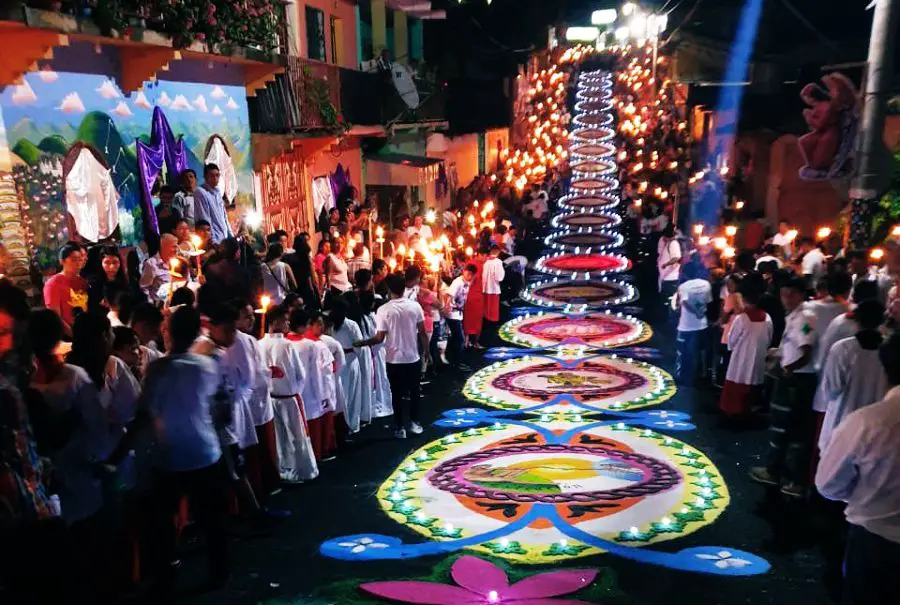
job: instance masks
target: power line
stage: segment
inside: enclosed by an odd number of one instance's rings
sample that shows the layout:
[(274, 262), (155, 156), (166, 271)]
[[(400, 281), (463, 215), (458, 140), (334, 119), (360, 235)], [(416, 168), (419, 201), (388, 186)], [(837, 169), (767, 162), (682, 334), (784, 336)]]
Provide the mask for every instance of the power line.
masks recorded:
[(825, 44), (833, 48), (837, 48), (837, 44), (818, 30), (806, 17), (787, 0), (781, 0), (782, 4), (810, 30)]

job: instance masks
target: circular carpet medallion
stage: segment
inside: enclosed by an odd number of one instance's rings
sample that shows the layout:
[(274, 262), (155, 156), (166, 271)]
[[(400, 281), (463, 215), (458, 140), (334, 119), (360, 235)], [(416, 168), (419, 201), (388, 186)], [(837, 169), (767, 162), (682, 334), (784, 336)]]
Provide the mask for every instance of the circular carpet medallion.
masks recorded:
[(621, 273), (630, 269), (631, 264), (627, 257), (622, 255), (606, 253), (585, 253), (581, 254), (567, 253), (559, 253), (539, 258), (535, 265), (536, 270), (544, 273), (560, 276), (564, 275), (569, 276), (573, 279), (584, 279), (601, 278), (607, 275)]
[(564, 196), (558, 200), (558, 206), (563, 209), (572, 210), (579, 210), (607, 212), (613, 210), (620, 202), (618, 195), (612, 192), (594, 193), (587, 194), (579, 194), (575, 193)]
[(614, 156), (617, 152), (615, 146), (609, 143), (575, 143), (570, 146), (570, 155), (575, 162), (578, 158), (590, 159), (610, 157)]
[(615, 132), (612, 128), (602, 127), (590, 127), (586, 128), (578, 128), (571, 132), (571, 139), (578, 141), (597, 142), (597, 141), (604, 142), (610, 140), (615, 136)]
[(612, 126), (614, 119), (611, 113), (590, 113), (588, 114), (577, 115), (573, 119), (574, 123), (580, 126), (589, 127), (597, 127), (599, 126), (606, 127)]
[(576, 115), (580, 114), (581, 117), (585, 117), (589, 115), (595, 115), (599, 112), (612, 112), (612, 102), (608, 100), (584, 100), (576, 103), (575, 108)]
[(587, 228), (591, 229), (602, 228), (610, 228), (618, 226), (622, 221), (620, 216), (613, 214), (604, 214), (581, 212), (569, 213), (555, 216), (551, 221), (551, 227), (569, 229)]
[(526, 315), (512, 320), (501, 326), (500, 337), (514, 345), (532, 348), (542, 348), (563, 344), (579, 344), (593, 347), (606, 348), (632, 345), (647, 341), (652, 335), (652, 330), (648, 324), (633, 317), (618, 313), (614, 314), (610, 312), (575, 315), (549, 312), (541, 312), (535, 315)]
[(585, 413), (608, 410), (625, 410), (656, 405), (670, 398), (676, 392), (670, 375), (655, 366), (624, 357), (595, 355), (585, 357), (574, 344), (572, 349), (563, 348), (557, 357), (527, 356), (498, 362), (477, 372), (467, 381), (463, 393), (471, 400), (499, 409), (543, 413), (582, 413), (581, 403), (590, 407)]
[(719, 471), (703, 453), (678, 440), (650, 430), (625, 426), (578, 426), (563, 420), (522, 425), (497, 424), (448, 435), (413, 451), (377, 490), (380, 507), (394, 520), (431, 540), (468, 544), (469, 549), (523, 563), (548, 563), (601, 553), (603, 541), (628, 546), (641, 546), (681, 537), (715, 521), (731, 500)]
[(617, 169), (617, 165), (615, 161), (611, 159), (606, 160), (602, 159), (588, 160), (580, 161), (570, 164), (570, 169), (577, 175), (597, 175), (595, 174), (614, 175)]
[(625, 239), (619, 234), (613, 231), (598, 231), (581, 232), (573, 231), (563, 231), (552, 234), (545, 239), (545, 245), (552, 249), (578, 253), (587, 252), (593, 252), (620, 247)]
[(596, 192), (606, 192), (618, 189), (619, 185), (618, 180), (610, 176), (590, 176), (586, 177), (580, 177), (570, 182), (569, 189), (572, 194), (590, 194)]
[(577, 311), (592, 309), (601, 309), (618, 305), (628, 304), (637, 300), (638, 294), (635, 288), (629, 283), (610, 280), (595, 280), (589, 281), (554, 278), (553, 280), (539, 281), (528, 285), (522, 295), (523, 299), (534, 305)]

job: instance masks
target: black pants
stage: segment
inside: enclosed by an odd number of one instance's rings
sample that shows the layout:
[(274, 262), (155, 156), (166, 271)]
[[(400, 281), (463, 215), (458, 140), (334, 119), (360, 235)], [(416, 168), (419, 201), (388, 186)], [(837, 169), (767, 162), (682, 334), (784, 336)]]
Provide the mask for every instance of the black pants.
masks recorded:
[(451, 367), (458, 368), (462, 361), (465, 348), (465, 338), (462, 325), (462, 320), (450, 319), (446, 319), (449, 335), (446, 352), (447, 360)]
[(678, 314), (680, 310), (673, 311), (671, 305), (671, 298), (676, 294), (679, 284), (678, 280), (669, 280), (667, 281), (662, 281), (660, 287), (660, 300), (662, 308), (661, 311), (662, 312), (661, 319), (665, 319), (667, 327), (676, 325)]
[(849, 529), (844, 567), (844, 605), (882, 605), (898, 602), (898, 592), (895, 575), (900, 567), (900, 543), (892, 542), (873, 533), (858, 525), (851, 525)]
[[(65, 525), (60, 518), (0, 528), (0, 604), (71, 602), (74, 591), (76, 599), (82, 596), (78, 591), (79, 578), (74, 577), (81, 565), (73, 565), (79, 555), (70, 551)], [(49, 577), (48, 570), (54, 570)]]
[[(419, 422), (420, 392), (421, 360), (412, 363), (402, 364), (387, 363), (386, 367), (388, 379), (391, 387), (395, 422), (397, 428), (404, 428), (406, 423), (405, 415), (412, 422)], [(404, 397), (408, 397), (408, 414), (404, 414)]]
[(228, 574), (228, 543), (226, 529), (227, 486), (229, 474), (224, 462), (221, 458), (216, 464), (196, 470), (179, 472), (158, 472), (155, 477), (154, 498), (154, 538), (157, 542), (153, 554), (153, 564), (158, 590), (165, 592), (171, 591), (174, 579), (174, 569), (170, 563), (176, 558), (176, 529), (173, 521), (182, 497), (189, 497), (197, 524), (205, 534), (210, 577), (213, 582), (223, 579)]
[(766, 466), (768, 470), (773, 476), (805, 486), (809, 480), (810, 454), (814, 434), (815, 418), (812, 406), (817, 384), (816, 373), (801, 373), (779, 377), (774, 387), (771, 406), (770, 445)]

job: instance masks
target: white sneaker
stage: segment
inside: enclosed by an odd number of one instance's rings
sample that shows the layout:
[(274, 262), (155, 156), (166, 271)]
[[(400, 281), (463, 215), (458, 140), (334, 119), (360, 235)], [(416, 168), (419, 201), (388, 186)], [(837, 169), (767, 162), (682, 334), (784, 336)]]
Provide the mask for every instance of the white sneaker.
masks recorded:
[(423, 428), (419, 423), (415, 422), (411, 422), (410, 425), (409, 429), (411, 433), (415, 435), (419, 435), (423, 433)]
[(395, 430), (395, 437), (398, 439), (405, 439), (407, 438), (407, 434), (405, 429), (404, 428), (400, 428), (400, 429)]

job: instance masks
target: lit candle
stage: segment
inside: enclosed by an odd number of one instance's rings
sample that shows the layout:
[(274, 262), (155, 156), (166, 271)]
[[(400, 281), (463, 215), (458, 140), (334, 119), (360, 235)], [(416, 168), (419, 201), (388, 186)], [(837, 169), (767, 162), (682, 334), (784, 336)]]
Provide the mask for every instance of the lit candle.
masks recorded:
[(832, 230), (828, 227), (820, 227), (817, 231), (816, 235), (818, 240), (823, 240), (827, 238), (831, 235)]
[(172, 257), (169, 262), (169, 272), (170, 282), (166, 306), (167, 307), (171, 304), (171, 300), (174, 292), (176, 278), (180, 276), (177, 272), (179, 261), (177, 257)]
[(885, 254), (884, 250), (881, 248), (875, 248), (871, 250), (869, 255), (872, 260), (877, 261), (882, 260)]
[(702, 224), (695, 224), (693, 227), (693, 232), (698, 236), (702, 235), (704, 229), (704, 225)]
[(261, 315), (261, 319), (260, 338), (264, 337), (266, 330), (266, 317), (267, 311), (271, 303), (271, 298), (267, 295), (262, 295), (260, 298), (260, 307), (259, 312)]
[(196, 260), (198, 275), (198, 280), (202, 279), (202, 270), (201, 255), (206, 251), (199, 249), (202, 244), (202, 239), (198, 234), (193, 234), (190, 238), (190, 242), (196, 254)]
[(725, 231), (727, 237), (731, 238), (735, 237), (735, 236), (737, 232), (737, 227), (733, 225), (730, 225), (726, 226)]

